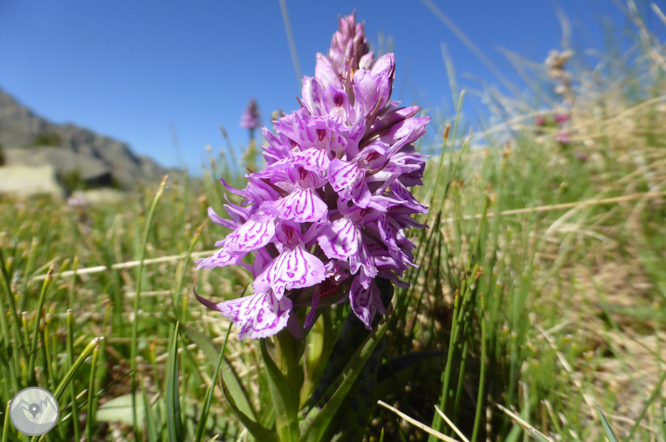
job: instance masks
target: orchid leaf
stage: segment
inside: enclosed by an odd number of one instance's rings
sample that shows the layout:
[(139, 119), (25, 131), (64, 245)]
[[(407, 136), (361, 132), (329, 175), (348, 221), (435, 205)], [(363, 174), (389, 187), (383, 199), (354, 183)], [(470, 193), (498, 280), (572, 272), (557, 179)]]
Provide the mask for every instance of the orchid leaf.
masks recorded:
[(223, 392), (231, 409), (248, 431), (257, 441), (268, 442), (281, 442), (278, 437), (277, 433), (264, 427), (252, 419), (239, 409), (229, 391), (224, 378), (221, 379)]
[(380, 339), (370, 356), (361, 368), (357, 378), (351, 387), (344, 401), (344, 406), (340, 407), (335, 417), (334, 424), (331, 429), (340, 431), (343, 440), (347, 442), (357, 442), (361, 441), (366, 432), (366, 427), (376, 402), (375, 400), (377, 380), (377, 370), (383, 356), (385, 344), (383, 339)]

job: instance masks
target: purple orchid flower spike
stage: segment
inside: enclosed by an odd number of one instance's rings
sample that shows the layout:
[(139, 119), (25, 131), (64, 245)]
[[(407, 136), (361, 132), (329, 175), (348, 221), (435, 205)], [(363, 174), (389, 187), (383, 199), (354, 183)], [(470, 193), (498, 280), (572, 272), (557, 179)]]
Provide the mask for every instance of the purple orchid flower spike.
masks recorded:
[(260, 125), (260, 113), (255, 99), (251, 99), (249, 102), (247, 107), (241, 118), (240, 126), (243, 128), (252, 129), (257, 129)]
[(257, 128), (260, 127), (260, 123), (261, 117), (256, 100), (252, 98), (249, 102), (247, 107), (241, 118), (240, 126), (243, 128), (247, 128), (249, 132), (249, 136), (252, 146), (254, 141), (254, 133)]
[[(427, 213), (427, 208), (412, 195), (410, 187), (420, 185), (425, 166), (425, 156), (417, 152), (413, 143), (425, 133), (429, 118), (417, 118), (418, 107), (401, 107), (391, 97), (395, 73), (395, 57), (390, 53), (376, 60), (368, 48), (363, 26), (351, 15), (341, 19), (327, 56), (318, 53), (314, 77), (304, 79), (300, 109), (273, 122), (274, 133), (264, 127), (262, 132), (268, 144), (262, 147), (266, 166), (263, 170), (248, 173), (246, 189), (234, 189), (222, 181), (228, 192), (240, 198), (239, 204), (229, 202), (224, 206), (230, 218), (225, 220), (211, 208), (208, 213), (213, 222), (232, 231), (215, 245), (221, 248), (210, 257), (197, 261), (199, 268), (210, 269), (232, 265), (241, 266), (253, 274), (253, 295), (216, 304), (198, 296), (199, 301), (232, 320), (240, 329), (239, 338), (265, 338), (286, 329), (299, 339), (315, 320), (317, 310), (335, 303), (350, 302), (352, 310), (369, 329), (375, 315), (384, 313), (376, 278), (391, 279), (397, 286), (408, 286), (401, 279), (406, 268), (415, 266), (413, 252), (415, 245), (408, 237), (407, 230), (427, 227), (412, 219), (414, 215)], [(247, 113), (248, 128), (258, 122), (256, 104), (251, 104)], [(297, 309), (310, 309), (303, 325), (293, 312)]]

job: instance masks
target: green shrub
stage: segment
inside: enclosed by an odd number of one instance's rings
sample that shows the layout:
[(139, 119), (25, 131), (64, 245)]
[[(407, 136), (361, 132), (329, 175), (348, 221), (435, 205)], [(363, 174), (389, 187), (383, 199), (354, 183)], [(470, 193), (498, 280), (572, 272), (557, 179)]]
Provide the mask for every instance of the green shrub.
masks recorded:
[(43, 146), (60, 146), (62, 140), (60, 135), (56, 133), (44, 133), (38, 135), (34, 138), (30, 147)]
[(80, 169), (75, 169), (61, 176), (59, 181), (60, 181), (66, 193), (69, 194), (76, 190), (86, 190), (88, 187), (84, 180), (82, 179)]

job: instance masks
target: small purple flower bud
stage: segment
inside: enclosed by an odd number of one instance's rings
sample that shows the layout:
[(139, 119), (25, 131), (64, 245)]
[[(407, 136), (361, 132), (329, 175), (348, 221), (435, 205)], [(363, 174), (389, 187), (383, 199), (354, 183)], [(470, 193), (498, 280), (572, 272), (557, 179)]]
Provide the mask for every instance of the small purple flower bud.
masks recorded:
[(541, 127), (545, 126), (546, 122), (545, 118), (542, 116), (538, 116), (534, 118), (534, 122), (535, 126)]

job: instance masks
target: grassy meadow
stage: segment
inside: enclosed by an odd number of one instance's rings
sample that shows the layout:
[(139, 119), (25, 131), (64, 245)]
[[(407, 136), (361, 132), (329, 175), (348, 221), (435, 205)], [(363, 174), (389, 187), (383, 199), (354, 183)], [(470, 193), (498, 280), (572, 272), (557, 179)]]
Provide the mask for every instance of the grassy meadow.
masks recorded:
[[(431, 228), (411, 233), (417, 239), (416, 261), (421, 267), (405, 273), (411, 288), (396, 288), (376, 378), (363, 381), (374, 388), (372, 405), (353, 412), (365, 422), (354, 435), (331, 435), (331, 440), (402, 441), (439, 440), (405, 416), (456, 440), (473, 441), (607, 440), (606, 422), (620, 440), (666, 441), (665, 387), (666, 298), (666, 48), (650, 35), (629, 7), (634, 26), (630, 36), (617, 36), (618, 44), (632, 38), (629, 53), (609, 53), (592, 62), (578, 54), (566, 61), (551, 59), (548, 66), (509, 56), (531, 89), (530, 99), (490, 90), (492, 126), (468, 122), (462, 114), (435, 117), (428, 130), (436, 133), (433, 145), (419, 144), (420, 151), (431, 154), (423, 187), (412, 190), (431, 210), (420, 220)], [(245, 441), (254, 440), (230, 408), (231, 404), (269, 429), (276, 422), (258, 340), (238, 341), (229, 321), (195, 301), (193, 290), (216, 302), (240, 297), (253, 279), (237, 266), (197, 271), (193, 260), (205, 256), (228, 231), (206, 220), (209, 205), (222, 215), (225, 192), (219, 177), (240, 188), (244, 185), (228, 151), (212, 152), (202, 180), (180, 174), (131, 196), (118, 206), (72, 205), (45, 197), (20, 200), (0, 196), (0, 405), (4, 406), (20, 388), (36, 384), (56, 393), (61, 407), (59, 424), (43, 440)], [(304, 376), (300, 405), (304, 406), (336, 353), (330, 350), (349, 310), (348, 303), (328, 308), (309, 333), (301, 366)], [(14, 430), (4, 412), (0, 417), (2, 442), (29, 440)], [(451, 61), (448, 71), (457, 107), (466, 94), (457, 90)], [(351, 407), (343, 407), (336, 416), (343, 430)], [(446, 423), (435, 406), (452, 422)]]

